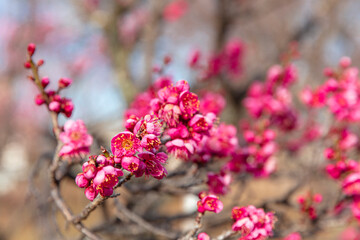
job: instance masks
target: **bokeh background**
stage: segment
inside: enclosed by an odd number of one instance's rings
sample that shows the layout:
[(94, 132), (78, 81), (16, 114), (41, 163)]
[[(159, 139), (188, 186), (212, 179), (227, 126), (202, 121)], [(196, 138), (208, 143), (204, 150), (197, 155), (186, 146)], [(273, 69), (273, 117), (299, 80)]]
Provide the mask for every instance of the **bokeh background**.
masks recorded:
[[(206, 87), (206, 83), (198, 83), (196, 75), (188, 66), (189, 55), (195, 48), (208, 56), (220, 49), (229, 39), (240, 39), (244, 44), (243, 71), (236, 79), (228, 80), (224, 92), (228, 104), (222, 117), (225, 122), (237, 124), (242, 115), (241, 100), (251, 81), (264, 79), (267, 69), (276, 63), (292, 42), (297, 42), (300, 56), (295, 62), (299, 70), (299, 78), (294, 91), (306, 85), (317, 85), (323, 80), (322, 71), (323, 67), (336, 65), (342, 55), (350, 56), (355, 64), (360, 62), (360, 0), (354, 0), (170, 0), (61, 0), (0, 0), (0, 239), (78, 239), (78, 234), (71, 226), (67, 226), (54, 207), (49, 203), (46, 166), (51, 158), (56, 143), (52, 135), (49, 118), (44, 107), (37, 107), (33, 100), (37, 90), (27, 77), (28, 73), (23, 67), (26, 56), (26, 45), (32, 41), (39, 47), (34, 58), (44, 58), (45, 64), (41, 71), (41, 76), (48, 76), (55, 86), (60, 77), (71, 77), (75, 83), (63, 93), (74, 101), (75, 107), (72, 119), (83, 119), (95, 139), (94, 154), (100, 145), (109, 146), (109, 138), (121, 130), (124, 111), (136, 94), (145, 89), (154, 79), (151, 71), (154, 65), (160, 65), (165, 55), (171, 56), (172, 61), (166, 71), (175, 81), (186, 78), (194, 88)], [(309, 176), (296, 172), (296, 164), (291, 171), (269, 180), (257, 180), (249, 185), (247, 194), (242, 195), (241, 203), (251, 203), (261, 205), (270, 198), (280, 198), (292, 188), (292, 181)], [(66, 200), (71, 201), (71, 207), (76, 213), (88, 202), (69, 177), (62, 187)], [(325, 230), (305, 239), (338, 239), (340, 233), (346, 224), (329, 223)], [(161, 210), (165, 214), (172, 214), (172, 209), (185, 208), (189, 213), (194, 210), (185, 203), (197, 201), (189, 197), (184, 200), (174, 197), (167, 200), (175, 205)], [(302, 158), (309, 171), (319, 164), (314, 149), (309, 149)], [(99, 218), (106, 216), (106, 209), (98, 209), (87, 223), (95, 227)], [(320, 183), (318, 189), (333, 188), (328, 183)], [(291, 169), (283, 156), (284, 169)]]

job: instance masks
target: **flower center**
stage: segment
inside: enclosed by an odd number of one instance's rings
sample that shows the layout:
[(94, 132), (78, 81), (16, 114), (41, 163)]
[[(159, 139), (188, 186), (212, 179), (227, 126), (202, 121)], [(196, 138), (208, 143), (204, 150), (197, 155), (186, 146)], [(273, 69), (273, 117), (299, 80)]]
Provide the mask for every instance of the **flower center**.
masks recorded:
[(125, 139), (127, 140), (122, 141), (122, 145), (121, 145), (123, 149), (128, 150), (130, 150), (133, 146), (133, 142), (131, 140)]
[(71, 133), (70, 138), (75, 141), (79, 140), (81, 137), (81, 133), (77, 131), (75, 131)]

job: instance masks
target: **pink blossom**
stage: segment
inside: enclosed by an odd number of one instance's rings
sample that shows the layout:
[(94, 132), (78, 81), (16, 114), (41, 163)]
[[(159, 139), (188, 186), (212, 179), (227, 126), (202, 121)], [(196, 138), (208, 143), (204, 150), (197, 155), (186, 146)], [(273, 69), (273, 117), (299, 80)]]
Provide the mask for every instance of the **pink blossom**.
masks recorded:
[(142, 150), (140, 143), (140, 140), (133, 133), (126, 131), (118, 134), (114, 137), (112, 138), (111, 143), (111, 150), (112, 152), (117, 158), (121, 158), (123, 156), (130, 156)]
[(41, 84), (43, 88), (46, 88), (50, 82), (50, 81), (48, 77), (43, 77), (41, 80)]
[(41, 105), (45, 103), (45, 100), (42, 94), (37, 94), (35, 98), (35, 103), (40, 106)]
[(213, 195), (208, 195), (204, 196), (200, 196), (202, 197), (197, 203), (198, 208), (198, 212), (203, 213), (206, 211), (209, 211), (217, 213), (221, 212), (223, 208), (223, 203), (219, 200), (217, 196)]
[(145, 115), (143, 119), (139, 120), (136, 124), (133, 129), (133, 133), (138, 137), (142, 137), (146, 135), (147, 134), (152, 134), (159, 137), (162, 132), (162, 125), (160, 121), (156, 116), (147, 114), (149, 115)]
[(226, 58), (226, 65), (228, 72), (229, 73), (231, 77), (238, 76), (242, 73), (243, 69), (242, 59), (244, 50), (244, 43), (239, 40), (235, 39), (232, 40), (227, 42), (224, 50), (224, 54)]
[(61, 78), (58, 83), (60, 89), (61, 88), (65, 88), (71, 85), (72, 83), (72, 79), (68, 78)]
[(188, 63), (190, 67), (190, 68), (194, 68), (198, 67), (200, 58), (201, 57), (201, 53), (200, 50), (193, 50), (190, 54), (189, 58)]
[(82, 120), (72, 121), (74, 120), (68, 120), (64, 126), (64, 132), (60, 133), (60, 139), (64, 144), (62, 148), (59, 153), (60, 156), (72, 156), (80, 154), (88, 154), (90, 149), (88, 148), (92, 145), (93, 140), (92, 136), (87, 133), (87, 129), (85, 125)]
[(92, 185), (88, 186), (85, 190), (85, 196), (91, 201), (93, 201), (97, 195), (98, 193), (98, 191), (93, 187), (95, 186)]
[(200, 104), (200, 112), (204, 114), (211, 112), (218, 116), (219, 116), (224, 108), (225, 108), (226, 102), (225, 98), (219, 93), (212, 92), (208, 91), (201, 93)]
[(285, 237), (283, 240), (302, 240), (302, 238), (300, 234), (295, 232), (296, 233), (292, 233)]
[(360, 173), (356, 172), (349, 175), (343, 180), (342, 185), (343, 190), (345, 194), (350, 195), (359, 195), (360, 193)]
[(76, 184), (81, 188), (84, 188), (88, 186), (89, 185), (89, 181), (84, 175), (84, 173), (80, 173), (76, 176), (75, 180)]
[(188, 4), (187, 3), (185, 0), (173, 0), (164, 8), (163, 15), (164, 19), (167, 21), (172, 22), (177, 20), (183, 16), (186, 12), (188, 8)]
[(121, 166), (126, 170), (131, 172), (135, 172), (139, 170), (141, 162), (140, 161), (138, 157), (132, 156), (126, 157), (126, 156), (121, 159)]
[(232, 226), (233, 231), (240, 231), (242, 234), (242, 239), (247, 240), (257, 240), (264, 239), (272, 235), (272, 231), (274, 224), (276, 220), (272, 212), (265, 213), (263, 209), (258, 209), (251, 205), (241, 208), (239, 207), (234, 207), (232, 211), (232, 216), (234, 223)]
[(144, 174), (148, 176), (150, 175), (154, 177), (154, 178), (161, 179), (166, 176), (167, 172), (164, 166), (163, 166), (166, 162), (168, 157), (165, 153), (161, 152), (160, 152), (156, 154), (149, 152), (144, 151), (144, 152), (138, 154), (138, 156), (146, 166)]
[(360, 233), (358, 229), (353, 227), (347, 227), (341, 234), (339, 239), (342, 240), (359, 240), (360, 238)]
[(301, 211), (306, 214), (309, 218), (313, 220), (317, 218), (317, 212), (315, 206), (322, 201), (322, 195), (317, 193), (315, 194), (314, 194), (309, 191), (304, 195), (302, 195), (298, 196), (297, 200), (301, 208)]
[(141, 147), (142, 147), (149, 151), (156, 150), (158, 150), (160, 146), (161, 142), (159, 138), (156, 135), (152, 134), (147, 134), (142, 138), (140, 143)]
[(204, 232), (200, 233), (197, 237), (197, 240), (210, 240), (210, 239), (209, 235)]
[(196, 147), (196, 142), (192, 140), (175, 139), (166, 143), (167, 151), (176, 157), (186, 160), (188, 159), (190, 155), (195, 153)]
[(57, 101), (53, 101), (49, 103), (49, 109), (54, 112), (59, 113), (61, 109), (61, 104)]
[(227, 156), (234, 152), (237, 146), (238, 142), (236, 135), (237, 130), (236, 129), (233, 125), (227, 125), (223, 123), (221, 123), (217, 128), (213, 128), (210, 133), (210, 135), (206, 140), (206, 149), (212, 153), (218, 156)]
[(231, 180), (231, 175), (224, 172), (220, 172), (219, 174), (214, 174), (216, 173), (209, 172), (207, 175), (208, 181), (207, 179), (207, 184), (209, 188), (209, 192), (215, 194), (219, 195), (223, 195), (227, 193), (229, 185), (230, 185), (232, 178)]

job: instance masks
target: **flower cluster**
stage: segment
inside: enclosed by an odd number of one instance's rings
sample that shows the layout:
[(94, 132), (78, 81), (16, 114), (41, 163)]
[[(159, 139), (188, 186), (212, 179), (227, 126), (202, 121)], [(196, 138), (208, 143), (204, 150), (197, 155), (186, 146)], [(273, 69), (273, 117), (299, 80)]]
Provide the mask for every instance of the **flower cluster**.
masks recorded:
[(152, 109), (157, 117), (163, 120), (167, 127), (166, 134), (171, 140), (166, 143), (166, 145), (168, 152), (182, 159), (187, 160), (189, 156), (195, 153), (198, 145), (200, 143), (204, 136), (208, 135), (211, 128), (216, 117), (212, 112), (205, 115), (205, 116), (199, 113), (199, 101), (197, 95), (189, 91), (189, 86), (187, 82), (183, 80), (178, 82), (174, 85), (167, 86), (161, 89), (157, 93), (158, 97), (153, 99), (150, 103)]
[(158, 152), (161, 144), (160, 138), (159, 138), (162, 132), (162, 125), (159, 119), (153, 115), (145, 115), (142, 119), (130, 118), (125, 123), (127, 131), (121, 132), (112, 138), (111, 143), (111, 150), (115, 157), (114, 158), (115, 163), (120, 164), (126, 170), (132, 173), (137, 177), (140, 177), (145, 174), (147, 176), (152, 175), (154, 178), (161, 179), (168, 173), (163, 165), (167, 162), (167, 155), (162, 152)]
[(334, 129), (330, 132), (329, 136), (336, 139), (335, 144), (331, 147), (325, 149), (324, 154), (325, 158), (329, 160), (331, 163), (327, 164), (326, 170), (330, 177), (334, 179), (338, 179), (343, 176), (357, 169), (358, 167), (358, 163), (350, 158), (349, 160), (348, 154), (351, 150), (355, 148), (358, 141), (358, 137), (347, 128), (341, 128), (339, 129)]
[[(277, 145), (275, 141), (276, 135), (275, 131), (269, 129), (270, 122), (265, 120), (259, 126), (255, 126), (253, 130), (250, 128), (244, 131), (243, 135), (244, 139), (247, 143), (243, 150), (250, 156), (246, 158), (244, 162), (245, 170), (250, 173), (257, 177), (266, 177), (270, 175), (275, 169), (276, 161), (274, 155), (277, 150)], [(233, 161), (238, 161), (243, 159), (242, 155), (238, 156), (234, 155), (238, 158), (233, 158)]]
[[(45, 90), (48, 85), (49, 85), (50, 81), (48, 77), (44, 77), (41, 79), (36, 79), (32, 76), (29, 76), (29, 78), (36, 83), (41, 91), (41, 93), (35, 96), (35, 103), (38, 105), (46, 104), (49, 110), (58, 114), (63, 113), (67, 117), (71, 117), (74, 107), (73, 103), (72, 103), (71, 99), (66, 98), (60, 96), (60, 91), (70, 86), (72, 82), (72, 80), (68, 78), (61, 78), (58, 82), (58, 86), (57, 90)], [(41, 58), (36, 64), (32, 61), (32, 56), (34, 55), (36, 48), (35, 44), (28, 44), (28, 50), (29, 60), (24, 64), (25, 68), (29, 68), (37, 69), (45, 63)]]
[(285, 131), (293, 130), (296, 126), (297, 121), (297, 117), (292, 106), (292, 98), (289, 89), (291, 85), (297, 78), (297, 71), (294, 65), (290, 64), (285, 66), (276, 65), (270, 68), (268, 72), (267, 77), (264, 83), (260, 82), (256, 82), (251, 85), (247, 96), (244, 100), (244, 105), (251, 117), (258, 119), (265, 116), (271, 120), (271, 124), (276, 126)]
[(297, 200), (300, 206), (302, 212), (307, 214), (308, 216), (311, 220), (315, 220), (317, 218), (317, 214), (316, 210), (315, 205), (321, 202), (322, 202), (322, 195), (320, 194), (313, 194), (310, 192), (308, 192), (304, 195), (302, 195), (297, 198)]
[(204, 192), (199, 193), (199, 195), (200, 200), (197, 203), (198, 211), (199, 213), (203, 213), (207, 211), (218, 213), (222, 211), (223, 207), (223, 203), (221, 202), (217, 196), (213, 195), (209, 195)]
[(218, 53), (214, 54), (205, 60), (201, 58), (201, 53), (199, 50), (195, 50), (190, 54), (189, 61), (189, 66), (194, 69), (200, 71), (201, 76), (200, 80), (208, 80), (216, 77), (222, 73), (225, 73), (230, 79), (234, 79), (242, 74), (243, 70), (243, 63), (242, 63), (244, 52), (245, 47), (243, 41), (236, 39), (234, 39), (227, 42), (223, 49)]
[(115, 167), (114, 157), (112, 156), (98, 155), (100, 156), (90, 156), (88, 161), (83, 164), (82, 168), (83, 172), (78, 174), (75, 180), (76, 184), (81, 188), (85, 188), (85, 196), (92, 202), (98, 194), (104, 197), (111, 196), (113, 193), (113, 189), (119, 181), (118, 178), (123, 175), (123, 172), (119, 169)]
[(232, 210), (232, 218), (234, 222), (232, 226), (232, 230), (237, 232), (237, 231), (241, 232), (242, 236), (240, 239), (245, 240), (261, 240), (273, 235), (272, 234), (272, 230), (274, 226), (276, 219), (272, 212), (265, 213), (263, 209), (258, 209), (250, 204), (249, 206), (245, 207), (234, 207)]
[(351, 61), (348, 57), (344, 57), (339, 61), (340, 69), (336, 70), (328, 69), (324, 72), (328, 78), (325, 83), (314, 90), (312, 90), (308, 87), (303, 90), (301, 94), (301, 98), (304, 103), (311, 108), (322, 107), (327, 107), (334, 116), (337, 119), (341, 121), (354, 122), (360, 121), (360, 87), (358, 74), (359, 70), (354, 67), (350, 67)]
[(60, 133), (59, 138), (64, 144), (59, 153), (60, 156), (74, 156), (84, 154), (88, 154), (90, 150), (89, 148), (92, 144), (93, 140), (92, 136), (87, 133), (87, 128), (82, 120), (73, 121), (75, 120), (68, 120), (64, 126), (64, 131)]

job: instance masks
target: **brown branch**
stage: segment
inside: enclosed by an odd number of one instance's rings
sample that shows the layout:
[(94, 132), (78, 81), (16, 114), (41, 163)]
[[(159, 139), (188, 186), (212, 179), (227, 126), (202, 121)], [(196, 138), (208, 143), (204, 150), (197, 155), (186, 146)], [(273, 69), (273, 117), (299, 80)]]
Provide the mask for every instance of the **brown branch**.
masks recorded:
[(138, 215), (132, 212), (128, 209), (122, 204), (118, 201), (115, 200), (115, 204), (117, 208), (121, 213), (139, 226), (156, 235), (164, 237), (170, 239), (175, 239), (177, 238), (177, 234), (168, 230), (164, 230), (156, 227), (151, 224)]
[(239, 232), (235, 232), (231, 230), (227, 230), (229, 231), (226, 231), (221, 234), (214, 239), (215, 240), (224, 240), (236, 235), (240, 233)]
[(180, 240), (195, 240), (195, 238), (194, 238), (196, 234), (201, 227), (202, 225), (201, 221), (204, 214), (199, 212), (195, 220), (195, 227), (188, 232), (185, 236), (179, 239)]
[[(71, 211), (62, 198), (59, 187), (59, 182), (56, 178), (56, 171), (58, 168), (59, 163), (61, 159), (59, 153), (63, 145), (63, 144), (60, 140), (60, 134), (62, 130), (61, 129), (58, 122), (58, 114), (54, 112), (50, 111), (49, 107), (50, 101), (41, 83), (38, 70), (38, 66), (32, 60), (30, 55), (28, 59), (30, 64), (33, 75), (34, 81), (43, 96), (45, 100), (46, 105), (50, 114), (53, 126), (53, 130), (57, 141), (57, 145), (51, 164), (49, 168), (49, 173), (51, 181), (51, 195), (56, 205), (65, 218), (68, 222), (73, 219), (73, 215)], [(100, 238), (80, 223), (74, 223), (74, 226), (91, 240), (99, 240)]]

